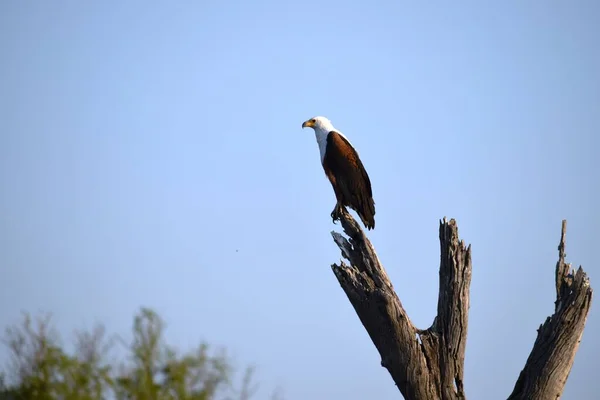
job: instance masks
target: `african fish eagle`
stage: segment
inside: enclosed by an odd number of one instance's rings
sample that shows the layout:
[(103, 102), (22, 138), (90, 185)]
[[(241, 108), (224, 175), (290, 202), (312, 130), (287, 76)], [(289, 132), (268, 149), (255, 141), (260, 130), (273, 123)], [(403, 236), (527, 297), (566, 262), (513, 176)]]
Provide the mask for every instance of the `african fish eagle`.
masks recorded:
[(331, 214), (333, 221), (339, 218), (342, 207), (348, 206), (356, 211), (367, 229), (373, 229), (375, 225), (375, 209), (370, 180), (357, 152), (350, 142), (340, 131), (335, 129), (329, 119), (321, 116), (317, 116), (306, 121), (302, 124), (302, 128), (310, 127), (314, 130), (320, 153), (321, 162), (326, 175), (330, 182), (336, 195), (337, 203)]

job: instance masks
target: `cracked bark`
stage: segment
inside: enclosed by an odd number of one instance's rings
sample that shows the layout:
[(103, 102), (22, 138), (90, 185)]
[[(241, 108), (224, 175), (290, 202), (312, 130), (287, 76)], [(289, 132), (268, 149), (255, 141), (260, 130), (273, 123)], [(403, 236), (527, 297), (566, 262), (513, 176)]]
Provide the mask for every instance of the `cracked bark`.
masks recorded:
[[(344, 209), (339, 219), (347, 237), (337, 232), (330, 232), (349, 265), (343, 262), (330, 266), (381, 357), (381, 365), (386, 368), (403, 396), (407, 400), (443, 400), (466, 399), (463, 383), (465, 348), (467, 335), (470, 285), (472, 268), (471, 259), (471, 248), (459, 240), (457, 223), (454, 219), (439, 221), (439, 237), (441, 250), (437, 314), (431, 327), (425, 330), (417, 329), (412, 323), (394, 289), (392, 284), (371, 243), (357, 221)], [(557, 266), (557, 311), (565, 316), (549, 318), (541, 329), (531, 354), (510, 399), (549, 399), (547, 389), (561, 394), (582, 333), (591, 299), (591, 287), (581, 268), (574, 277), (568, 274), (569, 266), (564, 263), (564, 228), (563, 224), (562, 248)], [(562, 359), (567, 352), (571, 358)]]
[(558, 247), (559, 253), (559, 259), (556, 265), (555, 277), (556, 281), (556, 291), (555, 312), (540, 326), (536, 340), (524, 368), (521, 372), (509, 400), (526, 400), (559, 399), (563, 391), (582, 337), (585, 325), (591, 304), (593, 290), (590, 286), (589, 279), (581, 267), (574, 271), (569, 263), (565, 263), (565, 252), (566, 220), (562, 221), (561, 239)]

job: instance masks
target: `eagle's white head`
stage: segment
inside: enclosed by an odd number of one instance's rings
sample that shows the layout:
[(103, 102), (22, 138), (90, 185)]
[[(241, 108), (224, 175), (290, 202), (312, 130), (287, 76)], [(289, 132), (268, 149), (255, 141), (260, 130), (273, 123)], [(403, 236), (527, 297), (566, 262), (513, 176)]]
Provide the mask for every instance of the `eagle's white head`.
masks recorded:
[(316, 140), (318, 144), (320, 153), (321, 161), (323, 161), (325, 155), (327, 142), (327, 137), (330, 131), (334, 131), (338, 134), (347, 139), (341, 132), (334, 128), (331, 122), (328, 118), (321, 116), (316, 116), (302, 123), (302, 128), (310, 127), (314, 129), (315, 135)]
[(334, 128), (330, 120), (325, 117), (321, 116), (316, 116), (302, 123), (302, 128), (311, 127), (317, 132), (318, 131), (325, 133), (325, 134), (335, 129)]

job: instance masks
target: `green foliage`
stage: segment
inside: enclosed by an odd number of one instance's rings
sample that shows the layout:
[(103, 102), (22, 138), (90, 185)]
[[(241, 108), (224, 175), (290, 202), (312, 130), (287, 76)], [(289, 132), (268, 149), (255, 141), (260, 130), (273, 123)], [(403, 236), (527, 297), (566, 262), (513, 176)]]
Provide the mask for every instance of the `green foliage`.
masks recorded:
[(116, 336), (107, 340), (103, 326), (98, 325), (90, 332), (76, 332), (75, 349), (72, 354), (66, 353), (50, 323), (50, 317), (39, 318), (35, 325), (29, 315), (25, 315), (21, 324), (7, 328), (4, 341), (10, 350), (12, 358), (5, 374), (0, 374), (0, 400), (9, 399), (50, 400), (56, 399), (69, 400), (131, 399), (142, 400), (249, 400), (256, 388), (251, 388), (252, 368), (247, 368), (238, 392), (231, 381), (235, 371), (225, 352), (211, 354), (207, 343), (202, 343), (193, 351), (181, 353), (164, 342), (164, 323), (154, 311), (143, 307), (134, 319), (132, 342), (124, 346), (129, 356), (127, 361), (116, 364), (108, 362), (108, 356), (115, 343)]

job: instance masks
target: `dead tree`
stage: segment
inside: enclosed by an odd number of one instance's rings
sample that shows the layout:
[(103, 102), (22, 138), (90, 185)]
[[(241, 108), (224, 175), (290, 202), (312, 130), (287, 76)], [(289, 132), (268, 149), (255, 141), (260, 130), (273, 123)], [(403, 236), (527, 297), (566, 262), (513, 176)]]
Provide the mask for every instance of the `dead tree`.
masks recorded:
[[(332, 265), (332, 270), (381, 356), (381, 365), (386, 368), (403, 396), (407, 400), (466, 399), (463, 383), (465, 348), (468, 324), (469, 294), (472, 268), (470, 244), (467, 248), (458, 235), (458, 229), (454, 219), (440, 221), (439, 234), (441, 252), (437, 314), (431, 327), (425, 330), (417, 329), (412, 323), (401, 303), (385, 270), (379, 260), (374, 248), (357, 221), (345, 210), (339, 218), (347, 237), (332, 231), (333, 238), (350, 265), (343, 262)], [(556, 275), (557, 299), (555, 303), (555, 313), (541, 325), (532, 351), (509, 399), (538, 400), (556, 399), (560, 397), (577, 351), (591, 303), (592, 293), (588, 278), (580, 266), (575, 273), (564, 260), (566, 221), (563, 221)]]

